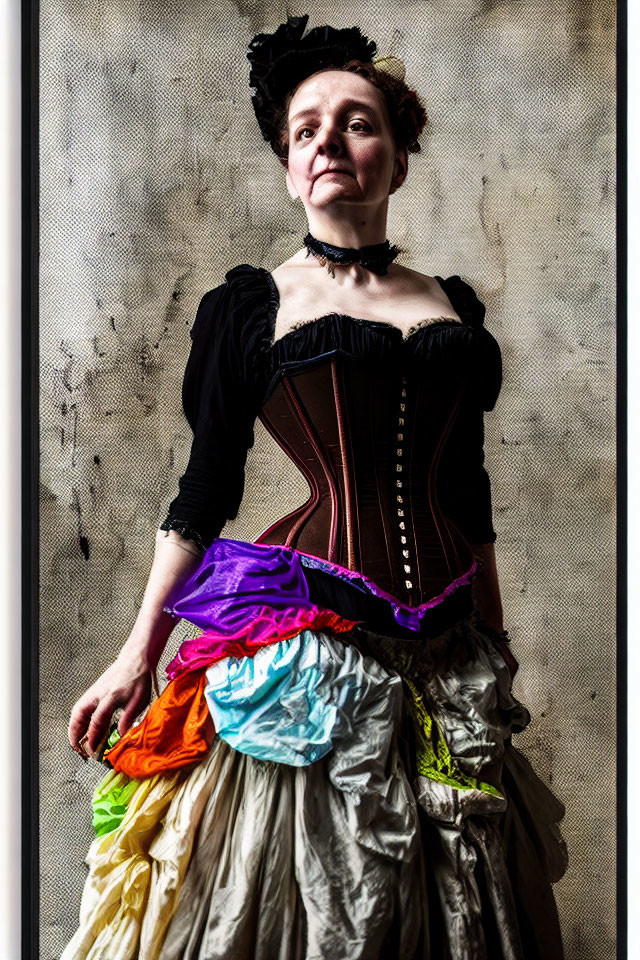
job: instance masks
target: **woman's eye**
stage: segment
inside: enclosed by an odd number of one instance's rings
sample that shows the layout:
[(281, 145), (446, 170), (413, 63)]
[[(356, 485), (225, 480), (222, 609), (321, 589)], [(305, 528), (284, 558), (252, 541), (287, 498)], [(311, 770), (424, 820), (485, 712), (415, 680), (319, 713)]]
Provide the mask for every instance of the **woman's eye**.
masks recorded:
[[(370, 124), (363, 120), (351, 120), (348, 125), (349, 129), (352, 129), (358, 131), (362, 130), (366, 131), (371, 129)], [(296, 136), (296, 140), (303, 140), (310, 139), (314, 132), (313, 128), (305, 127), (297, 131)], [(309, 136), (305, 136), (308, 132)]]

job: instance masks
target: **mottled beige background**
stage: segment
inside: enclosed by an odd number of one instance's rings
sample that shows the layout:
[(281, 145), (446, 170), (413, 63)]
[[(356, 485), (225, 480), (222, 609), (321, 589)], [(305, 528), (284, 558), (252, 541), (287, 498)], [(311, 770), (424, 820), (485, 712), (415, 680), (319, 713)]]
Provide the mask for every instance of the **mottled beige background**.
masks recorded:
[[(56, 958), (74, 928), (85, 871), (82, 861), (90, 840), (90, 792), (103, 770), (82, 764), (65, 743), (69, 706), (112, 657), (132, 626), (152, 557), (154, 532), (176, 490), (191, 440), (180, 406), (180, 386), (189, 346), (188, 332), (200, 297), (241, 261), (272, 268), (299, 248), (306, 223), (284, 189), (282, 170), (259, 134), (250, 104), (245, 49), (253, 34), (311, 9), (301, 3), (143, 0), (45, 0), (41, 4), (41, 477), (42, 481), (41, 766), (42, 958)], [(461, 274), (487, 305), (487, 326), (502, 345), (506, 380), (496, 410), (486, 418), (487, 458), (493, 482), (498, 557), (507, 619), (521, 665), (515, 687), (534, 717), (519, 743), (567, 806), (565, 829), (572, 864), (557, 889), (569, 960), (611, 960), (614, 955), (614, 278), (614, 3), (610, 0), (391, 2), (314, 2), (311, 24), (358, 25), (386, 52), (405, 59), (408, 79), (425, 97), (431, 124), (420, 156), (410, 158), (409, 179), (391, 201), (389, 237), (408, 250), (401, 262), (432, 275)], [(250, 539), (277, 514), (285, 497), (303, 499), (304, 487), (258, 430), (240, 519), (227, 532)]]

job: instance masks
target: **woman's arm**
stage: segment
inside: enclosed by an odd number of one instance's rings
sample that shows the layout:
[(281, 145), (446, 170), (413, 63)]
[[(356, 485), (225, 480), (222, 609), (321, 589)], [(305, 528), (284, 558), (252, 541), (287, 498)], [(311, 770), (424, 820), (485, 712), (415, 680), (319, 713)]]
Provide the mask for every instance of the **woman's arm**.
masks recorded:
[(118, 724), (118, 731), (122, 734), (130, 727), (134, 719), (149, 702), (152, 679), (167, 641), (176, 623), (175, 619), (162, 610), (167, 599), (175, 586), (187, 578), (200, 561), (201, 553), (192, 541), (183, 539), (176, 531), (157, 531), (155, 554), (140, 610), (133, 628), (116, 659), (78, 700), (71, 711), (68, 734), (71, 745), (84, 756), (79, 744), (86, 734), (86, 748), (91, 755), (97, 750), (107, 732), (112, 713), (119, 707), (125, 708)]
[(154, 561), (136, 623), (114, 663), (96, 681), (72, 708), (68, 737), (74, 749), (85, 736), (88, 750), (94, 753), (104, 737), (114, 709), (124, 707), (117, 729), (122, 735), (149, 700), (152, 676), (176, 621), (162, 610), (173, 588), (193, 571), (206, 547), (219, 535), (226, 521), (235, 517), (242, 497), (246, 456), (253, 442), (253, 427), (259, 406), (254, 380), (247, 376), (248, 351), (262, 341), (248, 329), (255, 309), (263, 309), (264, 281), (252, 268), (245, 265), (227, 273), (227, 278), (235, 276), (238, 298), (230, 297), (227, 281), (202, 296), (191, 331), (192, 344), (183, 380), (182, 393), (183, 407), (193, 435), (188, 465), (178, 484), (179, 490), (157, 535)]
[(510, 640), (508, 632), (504, 630), (503, 613), (498, 577), (494, 543), (473, 544), (471, 548), (479, 568), (472, 584), (472, 592), (475, 608), (486, 626), (501, 636), (497, 636), (493, 639), (507, 665), (512, 678), (516, 675), (518, 663), (510, 649)]
[(472, 544), (473, 555), (478, 564), (478, 570), (473, 582), (472, 588), (474, 604), (479, 614), (486, 624), (499, 633), (504, 632), (503, 617), (503, 611), (497, 569), (494, 543)]

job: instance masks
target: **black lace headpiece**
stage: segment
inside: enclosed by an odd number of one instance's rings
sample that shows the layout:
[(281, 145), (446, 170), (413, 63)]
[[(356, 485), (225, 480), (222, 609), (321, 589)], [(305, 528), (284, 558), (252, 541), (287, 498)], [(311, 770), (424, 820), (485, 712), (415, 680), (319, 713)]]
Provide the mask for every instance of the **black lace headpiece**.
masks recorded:
[(283, 106), (287, 94), (305, 79), (319, 70), (329, 67), (342, 67), (353, 58), (370, 64), (376, 53), (376, 44), (363, 35), (358, 27), (337, 29), (328, 25), (314, 28), (303, 36), (309, 15), (298, 17), (290, 17), (271, 34), (262, 33), (255, 36), (249, 45), (247, 57), (250, 62), (249, 84), (252, 89), (252, 102), (263, 137), (278, 154), (279, 148), (278, 109)]

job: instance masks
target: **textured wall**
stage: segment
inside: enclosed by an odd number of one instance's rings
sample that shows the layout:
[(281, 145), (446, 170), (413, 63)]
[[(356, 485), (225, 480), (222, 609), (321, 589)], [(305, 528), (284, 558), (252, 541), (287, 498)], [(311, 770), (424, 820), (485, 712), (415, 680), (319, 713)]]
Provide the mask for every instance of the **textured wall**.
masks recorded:
[[(75, 926), (90, 830), (89, 797), (102, 768), (82, 765), (65, 742), (69, 706), (113, 656), (133, 623), (150, 565), (154, 535), (186, 462), (190, 437), (180, 406), (180, 386), (197, 302), (237, 262), (273, 267), (299, 248), (306, 223), (284, 189), (282, 170), (259, 137), (249, 100), (245, 51), (250, 36), (311, 8), (298, 3), (146, 0), (44, 0), (41, 5), (41, 378), (42, 484), (41, 767), (42, 958), (55, 958)], [(610, 0), (387, 2), (314, 2), (311, 24), (359, 25), (378, 41), (379, 51), (404, 58), (409, 79), (424, 93), (431, 124), (421, 155), (410, 158), (409, 179), (391, 201), (389, 237), (409, 251), (401, 262), (432, 275), (462, 274), (487, 305), (487, 325), (502, 345), (506, 378), (499, 403), (486, 422), (487, 459), (493, 481), (498, 556), (507, 620), (521, 664), (515, 691), (529, 706), (534, 720), (519, 742), (567, 807), (565, 827), (572, 862), (557, 890), (569, 960), (610, 960), (614, 955), (614, 277), (614, 3)], [(305, 487), (286, 467), (268, 437), (258, 430), (241, 517), (227, 532), (251, 539), (286, 497), (303, 497)]]

